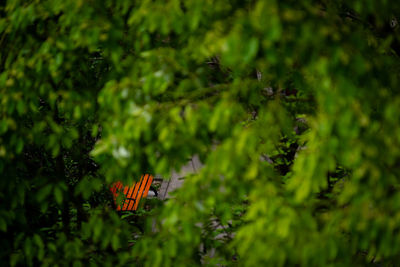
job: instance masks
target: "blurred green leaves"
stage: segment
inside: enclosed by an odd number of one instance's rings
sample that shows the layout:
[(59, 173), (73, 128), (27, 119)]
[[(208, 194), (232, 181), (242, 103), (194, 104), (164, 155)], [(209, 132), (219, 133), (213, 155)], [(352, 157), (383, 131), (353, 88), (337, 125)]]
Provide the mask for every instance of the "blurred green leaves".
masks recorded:
[[(399, 177), (400, 143), (398, 78), (400, 45), (398, 17), (400, 6), (392, 1), (241, 1), (220, 1), (180, 0), (131, 2), (116, 0), (94, 1), (54, 1), (10, 1), (0, 4), (0, 220), (0, 259), (4, 265), (142, 265), (146, 266), (231, 265), (298, 265), (302, 266), (396, 264), (400, 249)], [(203, 163), (202, 169), (186, 177), (182, 187), (160, 208), (148, 214), (145, 209), (131, 216), (120, 216), (112, 210), (108, 187), (112, 182), (132, 183), (144, 173), (161, 174), (166, 178), (186, 164), (194, 154)]]

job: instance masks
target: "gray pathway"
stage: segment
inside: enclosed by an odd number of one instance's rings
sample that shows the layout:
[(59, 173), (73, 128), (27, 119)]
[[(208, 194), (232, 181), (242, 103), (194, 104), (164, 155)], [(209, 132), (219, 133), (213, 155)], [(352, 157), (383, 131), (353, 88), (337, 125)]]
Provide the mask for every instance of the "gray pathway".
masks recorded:
[(198, 172), (202, 166), (202, 165), (198, 157), (199, 156), (193, 156), (188, 162), (187, 164), (183, 166), (179, 172), (173, 171), (171, 175), (170, 179), (164, 179), (161, 185), (161, 186), (158, 197), (163, 200), (171, 197), (169, 193), (181, 187), (184, 181), (185, 176), (189, 174), (198, 173)]

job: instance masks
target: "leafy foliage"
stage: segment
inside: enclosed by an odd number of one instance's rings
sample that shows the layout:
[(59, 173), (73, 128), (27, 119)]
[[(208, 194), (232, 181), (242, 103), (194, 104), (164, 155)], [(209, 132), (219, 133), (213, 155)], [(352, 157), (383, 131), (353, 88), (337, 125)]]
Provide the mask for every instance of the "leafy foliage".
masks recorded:
[[(13, 0), (0, 3), (0, 259), (7, 265), (115, 265), (134, 264), (147, 266), (230, 265), (291, 265), (314, 266), (337, 265), (396, 264), (400, 254), (400, 194), (399, 190), (400, 136), (399, 56), (400, 46), (398, 18), (400, 5), (394, 1), (249, 1), (178, 0), (128, 1)], [(199, 173), (187, 177), (183, 186), (164, 204), (150, 212), (143, 210), (135, 214), (117, 214), (112, 208), (107, 186), (117, 180), (129, 183), (144, 173), (161, 174), (167, 178), (172, 170), (178, 170), (192, 155), (198, 155), (204, 165)]]

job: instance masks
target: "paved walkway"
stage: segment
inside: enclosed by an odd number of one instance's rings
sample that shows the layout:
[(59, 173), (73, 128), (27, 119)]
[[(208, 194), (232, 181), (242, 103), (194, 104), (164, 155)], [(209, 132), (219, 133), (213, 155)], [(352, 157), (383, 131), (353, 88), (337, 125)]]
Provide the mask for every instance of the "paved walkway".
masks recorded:
[(171, 192), (182, 186), (185, 176), (189, 174), (198, 173), (198, 172), (202, 166), (202, 165), (198, 157), (199, 156), (193, 156), (188, 162), (187, 164), (183, 166), (179, 172), (173, 171), (171, 175), (170, 179), (164, 179), (161, 185), (161, 186), (158, 197), (163, 200), (171, 197), (169, 192)]

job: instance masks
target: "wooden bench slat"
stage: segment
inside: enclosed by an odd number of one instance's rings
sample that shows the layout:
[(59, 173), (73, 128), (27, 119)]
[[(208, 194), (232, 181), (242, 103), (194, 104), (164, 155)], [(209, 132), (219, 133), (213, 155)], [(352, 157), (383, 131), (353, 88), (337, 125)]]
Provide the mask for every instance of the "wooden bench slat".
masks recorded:
[(141, 183), (139, 191), (135, 199), (136, 199), (135, 202), (134, 210), (136, 210), (138, 206), (140, 200), (142, 196), (146, 183), (148, 179), (148, 175), (145, 175), (145, 177), (143, 181)]

